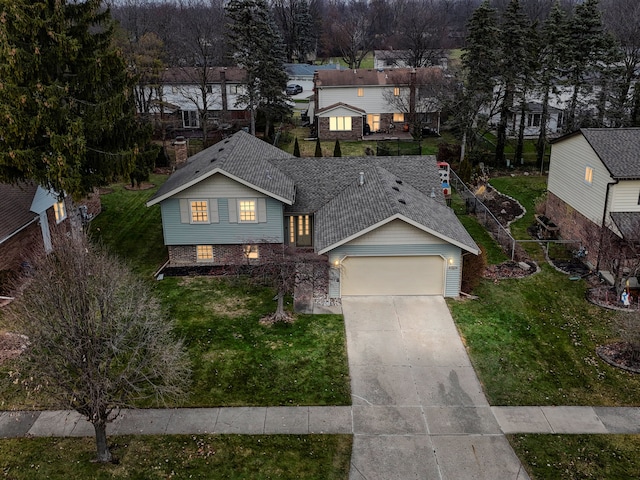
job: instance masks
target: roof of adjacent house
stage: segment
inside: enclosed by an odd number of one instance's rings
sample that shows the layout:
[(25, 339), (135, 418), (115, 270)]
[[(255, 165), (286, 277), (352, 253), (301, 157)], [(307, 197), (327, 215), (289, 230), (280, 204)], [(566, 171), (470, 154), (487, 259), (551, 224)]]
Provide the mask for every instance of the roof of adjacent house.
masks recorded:
[(205, 72), (204, 67), (169, 67), (164, 69), (161, 74), (161, 81), (165, 84), (183, 85), (188, 84), (201, 84), (203, 76), (206, 72), (206, 83), (220, 83), (222, 75), (224, 72), (225, 80), (230, 83), (243, 83), (247, 81), (247, 73), (243, 68), (235, 67), (207, 67)]
[(0, 184), (0, 219), (0, 243), (4, 242), (7, 238), (11, 236), (18, 230), (28, 224), (35, 219), (38, 215), (31, 211), (31, 207), (35, 194), (38, 189), (37, 185), (30, 183), (22, 183), (17, 185), (5, 184)]
[(285, 64), (284, 69), (288, 76), (293, 77), (306, 77), (304, 76), (312, 77), (316, 71), (323, 70), (339, 70), (345, 67), (341, 67), (340, 64), (308, 65), (310, 64)]
[(316, 114), (324, 113), (339, 108), (345, 108), (361, 114), (366, 114), (366, 110), (341, 102), (340, 102), (321, 108), (316, 111)]
[(400, 218), (423, 230), (473, 253), (478, 253), (478, 248), (451, 209), (446, 206), (435, 158), (431, 156), (365, 157), (295, 157), (247, 133), (241, 131), (190, 158), (185, 166), (177, 170), (148, 202), (147, 207), (156, 204), (217, 173), (222, 174), (286, 203), (285, 212), (293, 214), (315, 214), (316, 250), (321, 252), (388, 220)]
[(267, 160), (274, 159), (285, 159), (293, 156), (241, 130), (230, 137), (190, 157), (186, 163), (172, 174), (151, 199), (147, 202), (147, 206), (151, 206), (188, 188), (216, 173), (220, 173), (287, 204), (293, 203), (295, 196), (295, 190), (294, 181)]
[(556, 139), (553, 143), (557, 143), (567, 138), (582, 134), (614, 179), (640, 179), (640, 128), (583, 128), (577, 131)]
[(610, 215), (614, 223), (622, 235), (624, 239), (628, 240), (637, 241), (637, 236), (640, 229), (640, 212), (611, 212)]
[(409, 85), (411, 73), (415, 72), (416, 76), (421, 79), (418, 83), (424, 82), (424, 77), (442, 77), (442, 69), (438, 67), (423, 67), (421, 68), (363, 69), (345, 70), (325, 70), (316, 72), (315, 83), (316, 87), (359, 86), (386, 86)]

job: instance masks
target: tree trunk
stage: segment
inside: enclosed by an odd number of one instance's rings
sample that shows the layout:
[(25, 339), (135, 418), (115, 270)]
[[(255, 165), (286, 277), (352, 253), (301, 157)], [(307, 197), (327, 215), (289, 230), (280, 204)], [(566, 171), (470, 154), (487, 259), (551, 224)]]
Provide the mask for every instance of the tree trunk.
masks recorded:
[(283, 318), (285, 317), (284, 304), (284, 292), (280, 291), (278, 291), (277, 298), (277, 302), (276, 317), (279, 318)]
[(543, 167), (544, 157), (547, 141), (547, 129), (549, 113), (548, 114), (549, 100), (549, 92), (550, 88), (548, 84), (545, 87), (542, 104), (542, 111), (540, 123), (540, 131), (536, 147), (538, 164), (542, 173)]
[(520, 121), (518, 131), (518, 137), (516, 149), (515, 154), (514, 163), (523, 161), (524, 140), (525, 122), (525, 117), (527, 114), (527, 104), (525, 99), (525, 95), (523, 92), (523, 98), (520, 107)]
[(94, 425), (97, 455), (96, 460), (101, 463), (107, 463), (112, 461), (112, 455), (108, 447), (107, 441), (106, 430), (106, 424), (99, 421), (92, 424)]

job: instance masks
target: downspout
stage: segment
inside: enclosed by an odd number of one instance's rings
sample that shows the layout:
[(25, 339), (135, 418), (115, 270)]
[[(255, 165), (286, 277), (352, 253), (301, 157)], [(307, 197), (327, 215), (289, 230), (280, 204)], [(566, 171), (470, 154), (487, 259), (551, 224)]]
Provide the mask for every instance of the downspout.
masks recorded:
[(605, 223), (606, 221), (608, 201), (610, 190), (611, 185), (619, 184), (619, 179), (614, 179), (614, 182), (607, 183), (603, 213), (602, 217), (600, 235), (598, 249), (598, 254), (596, 266), (596, 271), (600, 271), (601, 251), (601, 247), (604, 234)]

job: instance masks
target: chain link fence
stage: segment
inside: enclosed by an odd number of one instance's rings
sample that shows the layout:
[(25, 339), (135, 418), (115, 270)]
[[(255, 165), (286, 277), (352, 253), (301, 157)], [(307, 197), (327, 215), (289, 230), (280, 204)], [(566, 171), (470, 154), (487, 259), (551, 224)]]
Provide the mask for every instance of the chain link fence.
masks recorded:
[(489, 209), (466, 185), (457, 175), (453, 170), (450, 170), (450, 178), (451, 186), (462, 198), (465, 202), (467, 213), (475, 216), (476, 218), (510, 257), (512, 261), (522, 261), (527, 260), (528, 256), (523, 248), (517, 242), (510, 233), (493, 214)]

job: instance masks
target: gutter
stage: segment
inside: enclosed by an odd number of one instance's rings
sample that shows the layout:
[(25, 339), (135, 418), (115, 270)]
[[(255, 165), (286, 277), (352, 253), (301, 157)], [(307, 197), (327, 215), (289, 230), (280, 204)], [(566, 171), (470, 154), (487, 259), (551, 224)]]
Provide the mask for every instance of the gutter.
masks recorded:
[(619, 183), (619, 179), (614, 178), (614, 182), (607, 183), (604, 206), (601, 224), (601, 228), (599, 241), (598, 254), (596, 265), (596, 271), (600, 271), (601, 251), (601, 247), (604, 234), (604, 229), (606, 225), (605, 222), (606, 222), (607, 210), (609, 195), (611, 186)]
[(2, 239), (0, 239), (0, 244), (4, 243), (5, 242), (25, 229), (35, 222), (39, 221), (39, 216), (35, 216), (32, 220), (15, 231), (6, 237)]

